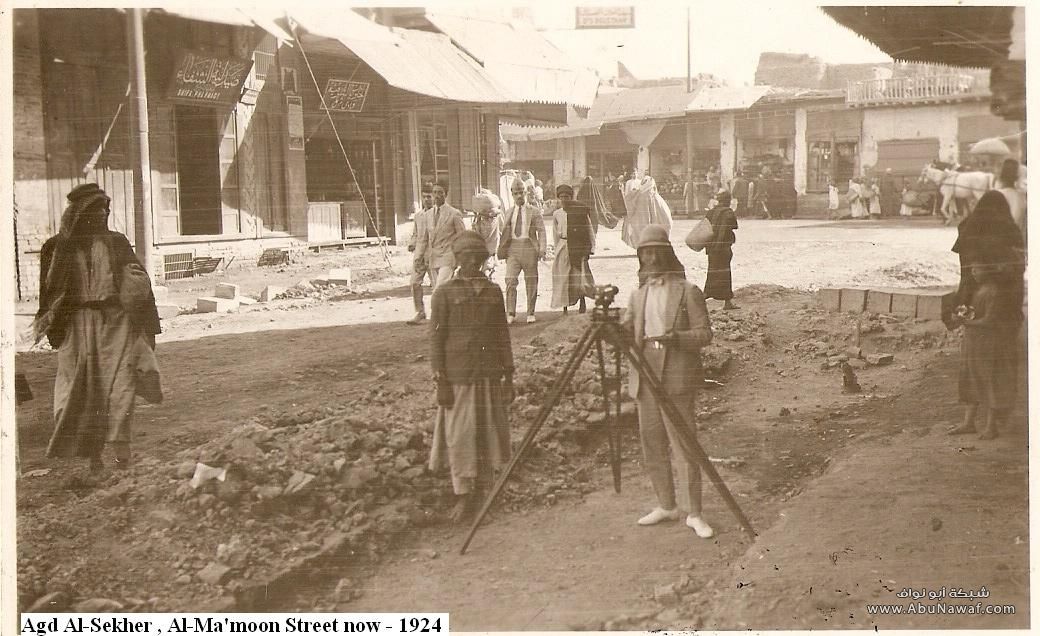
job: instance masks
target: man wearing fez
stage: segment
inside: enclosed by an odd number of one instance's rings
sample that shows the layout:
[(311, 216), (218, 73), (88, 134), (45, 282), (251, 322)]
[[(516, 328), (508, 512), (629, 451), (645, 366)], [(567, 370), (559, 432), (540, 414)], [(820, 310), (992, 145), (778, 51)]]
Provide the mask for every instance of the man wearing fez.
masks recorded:
[(429, 222), (428, 217), (433, 206), (433, 185), (429, 182), (424, 182), (421, 187), (421, 208), (415, 212), (413, 219), (414, 223), (413, 232), (408, 244), (408, 250), (413, 253), (413, 270), (410, 282), (414, 306), (416, 313), (412, 320), (406, 322), (411, 325), (416, 325), (427, 319), (423, 299), (423, 289), (422, 285), (424, 278), (430, 278), (434, 282), (434, 275), (429, 269)]
[(546, 248), (546, 230), (540, 209), (528, 203), (525, 184), (516, 179), (510, 187), (514, 203), (502, 216), (501, 235), (497, 257), (506, 261), (506, 300), (507, 321), (510, 325), (515, 321), (517, 298), (517, 291), (520, 273), (524, 274), (527, 299), (527, 323), (534, 323), (538, 281), (538, 264), (545, 254)]
[(428, 212), (427, 221), (429, 228), (429, 268), (435, 289), (452, 278), (456, 263), (452, 248), (453, 242), (462, 232), (466, 231), (461, 212), (445, 202), (449, 187), (447, 179), (440, 179), (432, 186), (433, 208)]
[(432, 471), (450, 468), (453, 490), (459, 499), (452, 513), (453, 520), (459, 521), (473, 513), (478, 503), (478, 493), (489, 486), (495, 470), (504, 466), (511, 454), (507, 407), (513, 400), (512, 374), (513, 360), (501, 289), (487, 279), (481, 269), (489, 254), (483, 238), (475, 231), (463, 231), (452, 245), (459, 268), (458, 276), (434, 290), (430, 325), (431, 359), (437, 391), (438, 408), (429, 464)]
[[(696, 396), (703, 380), (700, 350), (712, 341), (712, 332), (703, 295), (699, 288), (686, 280), (684, 269), (671, 246), (666, 227), (651, 224), (644, 228), (637, 247), (639, 286), (631, 295), (622, 326), (634, 347), (641, 352), (680, 413), (691, 419), (695, 413)], [(686, 524), (701, 538), (710, 538), (714, 532), (701, 516), (701, 478), (699, 466), (686, 458), (669, 428), (684, 425), (673, 421), (666, 427), (661, 406), (640, 374), (630, 365), (629, 393), (638, 403), (638, 418), (645, 468), (649, 474), (659, 505), (638, 520), (638, 525), (650, 525), (679, 519), (679, 508), (687, 510)], [(672, 468), (672, 454), (679, 474), (679, 499), (677, 503)]]

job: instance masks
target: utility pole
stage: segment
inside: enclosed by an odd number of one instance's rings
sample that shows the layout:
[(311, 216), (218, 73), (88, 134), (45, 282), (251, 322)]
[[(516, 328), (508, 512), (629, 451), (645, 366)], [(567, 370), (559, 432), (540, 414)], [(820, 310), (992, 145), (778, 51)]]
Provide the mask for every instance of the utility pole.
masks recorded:
[(154, 277), (152, 257), (153, 253), (153, 215), (152, 210), (149, 129), (146, 80), (143, 18), (145, 9), (131, 8), (126, 10), (130, 92), (130, 104), (129, 113), (132, 124), (130, 139), (131, 160), (134, 168), (135, 251), (150, 277)]
[(691, 45), (690, 41), (691, 37), (690, 12), (690, 7), (687, 6), (686, 42), (687, 44), (687, 76), (686, 89), (687, 93), (692, 92), (692, 78), (691, 55)]

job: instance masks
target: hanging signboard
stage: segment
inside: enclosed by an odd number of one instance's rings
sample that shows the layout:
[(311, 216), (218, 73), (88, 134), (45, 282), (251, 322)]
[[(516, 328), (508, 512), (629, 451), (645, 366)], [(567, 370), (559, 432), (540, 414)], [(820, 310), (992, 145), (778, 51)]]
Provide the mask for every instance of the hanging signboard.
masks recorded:
[(172, 101), (193, 104), (232, 104), (238, 101), (252, 65), (252, 60), (217, 56), (199, 51), (182, 49), (177, 51), (176, 61), (167, 94)]
[(329, 79), (324, 92), (324, 104), (328, 111), (351, 112), (361, 112), (363, 108), (371, 83), (334, 79)]
[(286, 96), (287, 112), (287, 127), (288, 143), (289, 149), (296, 150), (300, 150), (304, 149), (304, 119), (302, 98), (298, 96)]
[(625, 28), (634, 28), (634, 7), (576, 7), (576, 29), (602, 29)]

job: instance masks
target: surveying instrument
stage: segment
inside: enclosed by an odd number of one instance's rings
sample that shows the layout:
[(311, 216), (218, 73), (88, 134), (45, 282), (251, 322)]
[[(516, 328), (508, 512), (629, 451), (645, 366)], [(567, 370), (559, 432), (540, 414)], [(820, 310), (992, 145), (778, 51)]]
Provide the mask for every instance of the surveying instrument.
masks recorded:
[[(621, 440), (620, 429), (622, 356), (628, 360), (656, 399), (663, 412), (663, 419), (670, 440), (676, 440), (685, 459), (700, 466), (715, 486), (730, 510), (750, 537), (755, 538), (754, 530), (699, 443), (685, 416), (667, 394), (662, 383), (632, 338), (622, 327), (620, 318), (621, 308), (611, 306), (619, 290), (614, 284), (596, 287), (592, 321), (580, 337), (562, 372), (551, 387), (548, 400), (544, 403), (510, 461), (496, 482), (471, 526), (459, 553), (464, 555), (479, 526), (527, 450), (557, 404), (574, 375), (594, 346), (596, 350), (610, 457), (615, 492), (621, 493)], [(612, 348), (612, 374), (608, 375), (605, 344)]]

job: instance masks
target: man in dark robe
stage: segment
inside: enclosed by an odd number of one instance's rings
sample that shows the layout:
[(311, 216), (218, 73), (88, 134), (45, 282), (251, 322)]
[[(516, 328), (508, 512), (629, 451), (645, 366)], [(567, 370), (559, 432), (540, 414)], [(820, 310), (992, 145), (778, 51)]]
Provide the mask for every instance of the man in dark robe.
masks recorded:
[(735, 201), (735, 213), (737, 217), (742, 218), (747, 214), (748, 208), (749, 182), (745, 177), (742, 171), (738, 171), (736, 176), (732, 183), (730, 194)]

